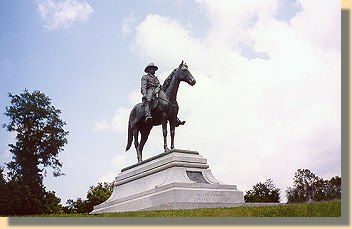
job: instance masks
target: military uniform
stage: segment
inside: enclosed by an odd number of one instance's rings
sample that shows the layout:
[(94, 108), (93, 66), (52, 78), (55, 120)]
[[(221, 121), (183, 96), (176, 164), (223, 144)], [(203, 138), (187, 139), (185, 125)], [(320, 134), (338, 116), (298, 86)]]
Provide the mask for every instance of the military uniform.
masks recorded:
[(148, 121), (152, 119), (151, 112), (152, 101), (156, 96), (160, 90), (161, 86), (159, 80), (155, 75), (155, 71), (159, 68), (152, 63), (149, 63), (145, 69), (145, 71), (147, 74), (142, 76), (141, 83), (141, 92), (143, 96), (143, 100), (145, 107), (146, 117), (146, 121)]
[(142, 76), (141, 83), (141, 92), (146, 100), (152, 100), (154, 96), (155, 95), (160, 91), (160, 87), (161, 87), (159, 80), (154, 74), (149, 73), (147, 74)]

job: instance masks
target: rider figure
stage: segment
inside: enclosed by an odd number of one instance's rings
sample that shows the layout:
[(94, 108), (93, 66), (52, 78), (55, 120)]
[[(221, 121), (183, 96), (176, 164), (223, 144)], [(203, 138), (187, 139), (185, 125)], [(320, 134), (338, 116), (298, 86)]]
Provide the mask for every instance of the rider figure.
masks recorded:
[[(161, 85), (155, 73), (158, 68), (154, 63), (149, 63), (146, 67), (144, 71), (148, 74), (142, 76), (141, 81), (141, 92), (143, 96), (143, 100), (145, 108), (146, 115), (145, 120), (146, 122), (150, 122), (152, 119), (151, 113), (152, 105), (152, 101), (157, 97), (159, 92), (161, 88)], [(176, 122), (176, 126), (183, 125), (184, 125), (185, 121), (181, 121), (177, 118)]]
[(144, 105), (145, 105), (146, 116), (145, 121), (147, 122), (152, 120), (151, 112), (152, 102), (152, 101), (157, 94), (160, 90), (161, 86), (159, 81), (155, 73), (158, 68), (158, 67), (153, 64), (153, 63), (149, 63), (151, 64), (148, 64), (144, 71), (148, 74), (142, 76), (141, 83), (141, 92), (143, 96)]

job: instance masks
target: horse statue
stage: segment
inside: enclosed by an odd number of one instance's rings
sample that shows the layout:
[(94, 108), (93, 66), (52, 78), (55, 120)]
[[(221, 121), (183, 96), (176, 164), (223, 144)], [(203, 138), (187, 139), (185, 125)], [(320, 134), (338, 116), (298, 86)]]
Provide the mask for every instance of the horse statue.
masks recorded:
[[(186, 82), (191, 86), (195, 85), (196, 81), (188, 69), (188, 66), (182, 61), (178, 68), (175, 69), (164, 82), (162, 88), (159, 93), (159, 96), (155, 100), (151, 111), (153, 119), (149, 122), (146, 122), (144, 118), (145, 114), (144, 104), (140, 103), (136, 104), (131, 111), (128, 124), (128, 137), (126, 151), (130, 149), (134, 138), (134, 145), (136, 149), (138, 162), (142, 162), (142, 152), (151, 130), (155, 126), (162, 125), (164, 144), (164, 150), (168, 152), (167, 141), (167, 123), (169, 121), (171, 141), (171, 149), (174, 149), (174, 140), (176, 123), (176, 119), (179, 108), (176, 98), (180, 82)], [(139, 132), (141, 135), (141, 139), (139, 143), (138, 141)]]

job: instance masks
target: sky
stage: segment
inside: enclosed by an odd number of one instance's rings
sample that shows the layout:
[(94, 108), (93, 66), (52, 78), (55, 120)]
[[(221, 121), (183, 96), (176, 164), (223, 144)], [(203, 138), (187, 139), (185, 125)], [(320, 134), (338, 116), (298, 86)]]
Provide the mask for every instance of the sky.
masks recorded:
[[(181, 83), (177, 99), (180, 107), (179, 117), (187, 123), (176, 129), (175, 148), (198, 151), (207, 161), (214, 176), (223, 183), (237, 185), (238, 189), (245, 192), (257, 183), (270, 178), (281, 191), (281, 200), (285, 202), (285, 190), (293, 184), (294, 172), (301, 168), (307, 168), (324, 179), (329, 179), (333, 176), (341, 176), (341, 18), (340, 1), (323, 0), (317, 4), (309, 0), (168, 0), (122, 1), (64, 0), (35, 0), (23, 1), (16, 0), (0, 2), (0, 124), (10, 121), (3, 114), (10, 101), (6, 93), (19, 94), (26, 89), (30, 91), (39, 90), (51, 98), (54, 106), (62, 111), (60, 118), (68, 123), (64, 129), (69, 131), (68, 143), (59, 156), (65, 176), (52, 177), (50, 171), (44, 181), (47, 190), (55, 191), (64, 204), (68, 199), (85, 198), (90, 186), (106, 181), (112, 182), (121, 169), (137, 162), (136, 153), (133, 148), (125, 153), (128, 116), (133, 106), (141, 101), (140, 80), (146, 65), (151, 62), (158, 66), (157, 76), (163, 81), (184, 59), (197, 82), (194, 87)], [(153, 128), (143, 153), (145, 159), (163, 152), (161, 126)], [(0, 166), (11, 160), (8, 144), (15, 142), (15, 134), (0, 128)]]

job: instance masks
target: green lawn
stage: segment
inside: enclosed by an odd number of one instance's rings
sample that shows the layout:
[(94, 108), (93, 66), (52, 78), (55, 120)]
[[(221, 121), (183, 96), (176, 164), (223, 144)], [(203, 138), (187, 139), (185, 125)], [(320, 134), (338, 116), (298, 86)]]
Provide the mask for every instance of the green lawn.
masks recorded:
[(58, 215), (48, 215), (46, 216), (57, 217), (341, 217), (341, 201), (336, 199), (335, 201), (298, 204), (286, 204), (275, 206), (247, 206), (228, 208), (207, 208), (201, 209), (179, 210), (167, 210), (145, 211), (113, 213), (93, 214), (80, 214)]

